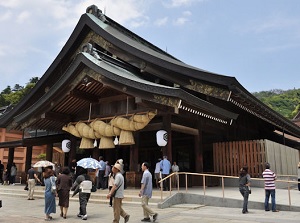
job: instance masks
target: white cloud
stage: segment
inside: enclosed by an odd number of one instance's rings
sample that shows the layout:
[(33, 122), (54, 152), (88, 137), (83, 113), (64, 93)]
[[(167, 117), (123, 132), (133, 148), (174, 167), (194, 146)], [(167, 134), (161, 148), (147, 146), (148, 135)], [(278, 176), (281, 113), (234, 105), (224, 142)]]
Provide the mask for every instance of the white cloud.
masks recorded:
[(181, 25), (187, 24), (185, 23), (189, 21), (188, 18), (182, 17), (179, 18), (177, 18), (174, 22), (174, 24), (178, 26), (183, 26)]
[(6, 11), (5, 13), (0, 15), (0, 22), (9, 20), (12, 16), (12, 15), (11, 11)]
[(164, 17), (164, 18), (157, 19), (154, 23), (155, 25), (160, 27), (166, 25), (168, 21), (168, 17)]
[(0, 25), (2, 30), (5, 30), (5, 35), (0, 35), (0, 91), (8, 85), (13, 85), (17, 82), (23, 86), (32, 76), (42, 76), (68, 39), (79, 20), (80, 16), (86, 12), (86, 8), (91, 5), (95, 5), (113, 19), (127, 27), (126, 28), (143, 26), (149, 23), (149, 19), (145, 14), (152, 3), (147, 0), (114, 0), (113, 2), (109, 0), (43, 0), (0, 0)]
[(16, 20), (18, 24), (26, 23), (29, 18), (30, 20), (31, 13), (27, 11), (24, 11), (22, 12), (18, 15)]
[(192, 4), (205, 1), (206, 0), (169, 0), (171, 1), (164, 2), (163, 5), (168, 8), (172, 8), (191, 6)]
[(182, 11), (182, 16), (176, 19), (174, 22), (175, 25), (180, 26), (185, 25), (189, 20), (188, 16), (189, 17), (193, 14), (189, 11), (184, 11), (183, 13)]

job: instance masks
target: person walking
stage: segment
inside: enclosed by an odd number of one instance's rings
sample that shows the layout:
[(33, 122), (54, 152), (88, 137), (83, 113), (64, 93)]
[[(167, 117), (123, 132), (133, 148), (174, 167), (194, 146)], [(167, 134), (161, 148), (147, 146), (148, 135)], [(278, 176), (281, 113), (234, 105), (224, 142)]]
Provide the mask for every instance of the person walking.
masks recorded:
[(109, 161), (106, 161), (106, 167), (104, 177), (104, 184), (105, 188), (108, 188), (108, 177), (111, 172), (111, 166), (109, 165)]
[(76, 171), (79, 174), (72, 186), (71, 190), (74, 191), (79, 191), (79, 206), (80, 204), (79, 211), (77, 217), (79, 217), (83, 220), (87, 220), (87, 213), (86, 208), (90, 197), (92, 186), (92, 182), (90, 177), (87, 173), (87, 169), (77, 166)]
[(105, 175), (106, 165), (105, 161), (104, 161), (102, 156), (100, 156), (99, 159), (99, 167), (100, 165), (98, 172), (98, 189), (103, 189), (101, 190), (105, 189), (105, 181), (104, 177)]
[(240, 169), (239, 184), (239, 190), (244, 199), (243, 203), (243, 207), (242, 212), (244, 214), (248, 213), (248, 200), (250, 192), (250, 186), (251, 178), (249, 174), (248, 173), (248, 167), (244, 166), (244, 167)]
[(28, 200), (34, 200), (33, 196), (34, 192), (34, 189), (36, 184), (36, 180), (41, 184), (42, 184), (40, 180), (36, 174), (34, 169), (32, 165), (31, 167), (28, 171), (27, 176), (28, 192)]
[(49, 221), (53, 219), (52, 218), (51, 213), (56, 213), (56, 205), (55, 201), (56, 191), (54, 191), (52, 190), (52, 186), (55, 185), (55, 181), (56, 181), (53, 170), (47, 168), (45, 171), (44, 176), (45, 194), (45, 210), (44, 208), (45, 216), (45, 221)]
[[(167, 177), (170, 173), (171, 165), (170, 161), (167, 158), (167, 156), (163, 156), (163, 160), (160, 163), (160, 168), (162, 171), (162, 178), (163, 178)], [(168, 179), (163, 181), (163, 188), (164, 190), (168, 190), (169, 186), (169, 180), (171, 179)]]
[(142, 165), (143, 177), (142, 175), (141, 185), (141, 189), (139, 193), (139, 197), (142, 197), (142, 205), (144, 216), (144, 218), (140, 221), (145, 222), (151, 222), (150, 216), (154, 217), (153, 218), (153, 222), (155, 222), (157, 219), (158, 214), (153, 211), (148, 205), (149, 200), (152, 196), (152, 175), (149, 171), (149, 164), (146, 162), (145, 161)]
[(172, 185), (175, 187), (177, 187), (178, 178), (178, 174), (177, 174), (179, 171), (179, 167), (176, 162), (177, 161), (174, 161), (172, 166), (171, 169), (172, 169), (172, 173), (174, 173), (176, 174), (172, 176)]
[(275, 189), (276, 189), (275, 185), (276, 175), (270, 168), (270, 164), (268, 163), (265, 164), (265, 169), (263, 173), (263, 176), (265, 184), (265, 201), (264, 205), (265, 207), (265, 211), (270, 211), (269, 206), (269, 200), (271, 194), (272, 212), (278, 212), (277, 208), (276, 210), (275, 193)]
[(158, 183), (161, 178), (160, 167), (161, 158), (159, 158), (157, 163), (156, 164), (154, 174), (155, 178), (156, 186), (159, 190), (160, 187), (160, 183)]
[(120, 216), (124, 217), (125, 223), (129, 221), (130, 215), (125, 212), (122, 207), (122, 201), (124, 197), (124, 178), (122, 174), (123, 169), (121, 164), (117, 163), (113, 166), (112, 171), (115, 176), (114, 184), (111, 190), (107, 195), (107, 199), (109, 199), (112, 197), (114, 197), (113, 202), (113, 212), (114, 216), (113, 223), (119, 223), (120, 219)]
[(298, 189), (300, 192), (300, 161), (298, 164), (298, 183), (299, 181), (298, 185)]
[(0, 181), (3, 186), (4, 181), (3, 178), (4, 169), (4, 166), (1, 161), (0, 159)]
[(72, 186), (72, 179), (70, 175), (70, 171), (69, 167), (63, 167), (61, 174), (58, 175), (56, 183), (57, 187), (59, 201), (58, 205), (60, 206), (60, 212), (61, 210), (60, 216), (66, 219), (69, 205), (69, 197), (70, 189)]
[(17, 168), (15, 163), (13, 162), (10, 169), (10, 178), (9, 180), (11, 185), (15, 185), (15, 180), (17, 173)]
[[(112, 171), (111, 171), (108, 176), (108, 187), (110, 193), (111, 191), (111, 190), (114, 184), (114, 175)], [(112, 196), (110, 197), (109, 206), (112, 207), (113, 203), (112, 205), (113, 198)]]

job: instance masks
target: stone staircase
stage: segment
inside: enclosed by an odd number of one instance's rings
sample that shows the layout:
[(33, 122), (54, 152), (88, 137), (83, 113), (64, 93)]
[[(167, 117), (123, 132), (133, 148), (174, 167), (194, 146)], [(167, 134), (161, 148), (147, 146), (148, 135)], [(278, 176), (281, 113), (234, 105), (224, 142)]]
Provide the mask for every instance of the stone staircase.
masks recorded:
[[(27, 198), (28, 191), (24, 190), (25, 185), (16, 184), (15, 186), (11, 185), (0, 185), (0, 196), (2, 195), (22, 197)], [(133, 204), (140, 205), (142, 199), (138, 196), (139, 190), (140, 189), (136, 189), (128, 188), (124, 190), (124, 194), (125, 196), (123, 200), (123, 203), (128, 203)], [(108, 193), (108, 189), (104, 189), (106, 190), (98, 190), (95, 192), (91, 193), (91, 196), (89, 202), (95, 203), (108, 204), (109, 204), (109, 200), (105, 197)], [(157, 206), (158, 203), (161, 202), (161, 194), (160, 190), (156, 189), (154, 189), (152, 198), (150, 200), (149, 205), (152, 206)], [(44, 187), (42, 186), (36, 186), (35, 189), (34, 194), (34, 198), (37, 199), (44, 199)], [(71, 191), (70, 194), (70, 200), (77, 201), (78, 201), (78, 194), (73, 197), (72, 198), (73, 191)], [(163, 197), (165, 198), (169, 196), (171, 194), (167, 191), (163, 191)]]

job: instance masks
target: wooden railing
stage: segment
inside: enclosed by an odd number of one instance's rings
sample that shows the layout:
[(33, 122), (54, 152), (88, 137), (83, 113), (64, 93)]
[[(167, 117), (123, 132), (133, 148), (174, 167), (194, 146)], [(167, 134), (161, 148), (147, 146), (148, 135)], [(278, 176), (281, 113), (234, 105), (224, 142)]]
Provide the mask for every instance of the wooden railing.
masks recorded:
[[(200, 173), (182, 172), (176, 172), (178, 173), (173, 173), (164, 178), (159, 181), (161, 188), (160, 186), (161, 192), (161, 202), (163, 199), (163, 182), (169, 179), (169, 189), (170, 195), (171, 197), (172, 185), (172, 177), (177, 175), (179, 177), (176, 177), (177, 183), (177, 191), (180, 192), (180, 186), (179, 175), (185, 175), (185, 191), (187, 194), (188, 190), (188, 177), (189, 175), (202, 177), (203, 183), (203, 194), (205, 197), (206, 193), (206, 177), (216, 177), (221, 178), (222, 193), (222, 197), (224, 200), (225, 196), (225, 192), (224, 179), (226, 178), (233, 179), (237, 179), (240, 177), (211, 174)], [(298, 181), (284, 180), (276, 180), (276, 182), (280, 182), (288, 184), (287, 185), (288, 197), (289, 203), (289, 207), (291, 207), (291, 197), (290, 193), (291, 187), (290, 189), (291, 184), (298, 184)], [(289, 180), (291, 178), (289, 177), (297, 178), (297, 176), (291, 175), (279, 175), (280, 177), (285, 176), (283, 177), (288, 177)], [(251, 181), (264, 181), (264, 179), (260, 178), (251, 178)]]

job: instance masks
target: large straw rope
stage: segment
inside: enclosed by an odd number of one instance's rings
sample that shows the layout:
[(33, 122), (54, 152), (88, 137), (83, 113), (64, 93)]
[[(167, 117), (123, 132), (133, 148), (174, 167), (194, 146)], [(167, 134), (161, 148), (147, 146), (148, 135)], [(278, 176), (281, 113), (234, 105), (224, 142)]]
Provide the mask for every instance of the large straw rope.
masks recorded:
[(115, 146), (113, 142), (113, 138), (111, 137), (105, 137), (103, 136), (100, 140), (99, 149), (108, 149), (115, 148)]
[(108, 137), (119, 136), (121, 130), (118, 128), (97, 119), (90, 123), (90, 125), (96, 133), (98, 133), (103, 136)]
[(74, 125), (70, 124), (66, 125), (68, 126), (63, 126), (62, 130), (63, 130), (70, 133), (71, 134), (77, 137), (81, 138), (80, 134), (79, 133), (76, 129)]
[(140, 115), (136, 115), (132, 116), (130, 120), (126, 118), (122, 117), (116, 117), (111, 120), (111, 124), (121, 129), (122, 130), (131, 131), (135, 131), (143, 129), (151, 120), (155, 115), (155, 113), (151, 112), (146, 113), (148, 114)]

